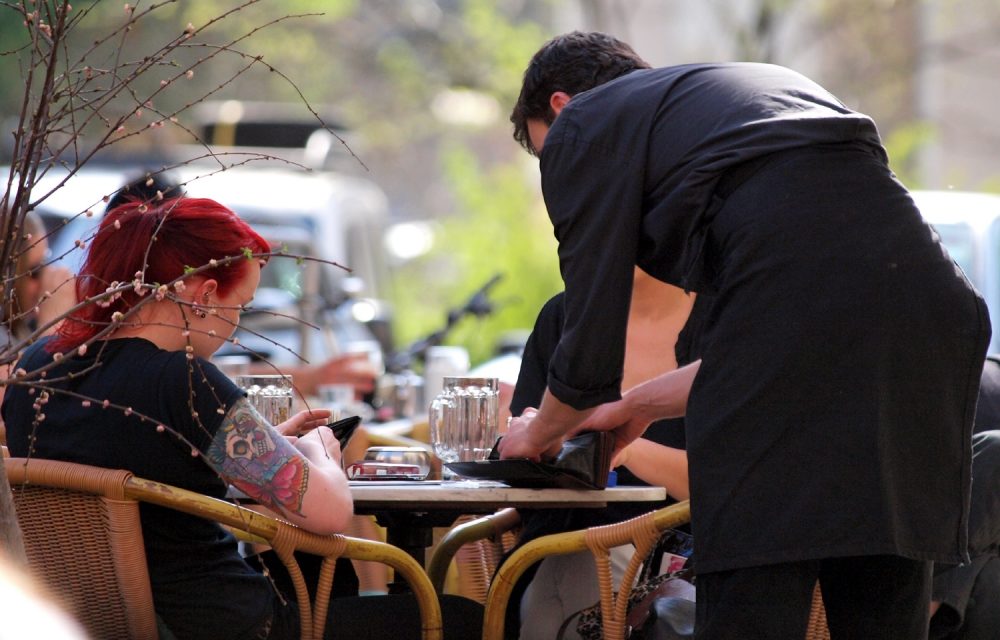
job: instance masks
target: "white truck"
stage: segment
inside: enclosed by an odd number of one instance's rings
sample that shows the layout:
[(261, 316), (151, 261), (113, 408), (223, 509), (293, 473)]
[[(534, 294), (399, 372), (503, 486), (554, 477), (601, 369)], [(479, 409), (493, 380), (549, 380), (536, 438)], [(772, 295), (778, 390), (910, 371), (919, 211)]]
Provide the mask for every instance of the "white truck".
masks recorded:
[(992, 321), (993, 333), (989, 353), (1000, 353), (1000, 195), (955, 191), (914, 191), (913, 196), (925, 219), (936, 229), (948, 251), (986, 300)]

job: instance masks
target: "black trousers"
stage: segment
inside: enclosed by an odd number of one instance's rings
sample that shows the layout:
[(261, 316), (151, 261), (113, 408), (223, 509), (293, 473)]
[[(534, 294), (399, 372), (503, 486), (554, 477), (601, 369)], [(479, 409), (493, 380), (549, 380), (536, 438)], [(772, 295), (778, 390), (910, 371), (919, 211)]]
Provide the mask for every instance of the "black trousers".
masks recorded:
[(832, 640), (920, 640), (927, 639), (932, 568), (930, 562), (912, 560), (896, 556), (866, 556), (806, 561), (700, 574), (696, 578), (696, 639), (701, 640), (783, 640), (803, 638), (807, 627), (814, 586), (819, 580)]
[[(962, 566), (935, 566), (932, 597), (942, 604), (931, 621), (930, 637), (936, 639), (959, 640), (995, 640), (1000, 632), (1000, 517), (1000, 430), (985, 430), (973, 436), (972, 486), (969, 523), (969, 551), (972, 561)], [(992, 427), (999, 426), (995, 415), (981, 422)]]

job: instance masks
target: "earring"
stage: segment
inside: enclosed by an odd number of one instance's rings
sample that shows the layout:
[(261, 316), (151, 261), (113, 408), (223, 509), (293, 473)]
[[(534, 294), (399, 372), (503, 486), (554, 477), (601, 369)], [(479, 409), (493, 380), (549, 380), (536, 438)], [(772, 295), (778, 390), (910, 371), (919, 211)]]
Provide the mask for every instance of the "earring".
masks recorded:
[[(196, 304), (193, 304), (192, 306), (194, 314), (198, 317), (203, 319), (207, 317), (208, 313)], [(203, 303), (206, 305), (209, 299), (209, 295), (207, 292), (203, 294)]]

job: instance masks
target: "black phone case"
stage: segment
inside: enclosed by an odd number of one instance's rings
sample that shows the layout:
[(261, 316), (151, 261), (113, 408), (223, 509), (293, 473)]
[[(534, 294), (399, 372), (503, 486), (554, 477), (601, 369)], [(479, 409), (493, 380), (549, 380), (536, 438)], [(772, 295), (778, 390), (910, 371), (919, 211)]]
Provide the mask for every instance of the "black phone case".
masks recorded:
[(352, 436), (356, 429), (360, 426), (361, 420), (360, 416), (351, 416), (328, 424), (327, 426), (331, 429), (334, 435), (339, 441), (341, 449), (343, 450)]

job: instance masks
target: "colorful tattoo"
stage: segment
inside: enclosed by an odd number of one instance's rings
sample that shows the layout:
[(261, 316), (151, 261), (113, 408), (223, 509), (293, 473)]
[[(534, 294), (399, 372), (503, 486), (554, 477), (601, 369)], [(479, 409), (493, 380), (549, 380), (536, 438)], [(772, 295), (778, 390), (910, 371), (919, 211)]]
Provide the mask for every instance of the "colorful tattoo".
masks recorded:
[(229, 409), (213, 439), (206, 456), (210, 465), (233, 485), (260, 504), (282, 512), (301, 515), (302, 502), (308, 483), (308, 469), (304, 457), (256, 412), (246, 399), (240, 399)]

